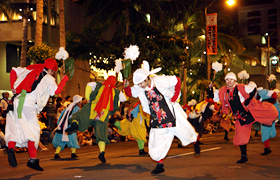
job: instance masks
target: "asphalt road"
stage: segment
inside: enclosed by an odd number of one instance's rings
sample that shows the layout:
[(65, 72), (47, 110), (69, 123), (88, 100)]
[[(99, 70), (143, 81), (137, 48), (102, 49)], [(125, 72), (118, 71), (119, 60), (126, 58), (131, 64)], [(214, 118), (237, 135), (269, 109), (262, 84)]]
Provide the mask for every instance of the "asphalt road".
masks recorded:
[(0, 179), (34, 179), (38, 180), (45, 179), (79, 179), (108, 180), (148, 180), (152, 179), (159, 180), (217, 180), (223, 179), (228, 180), (234, 179), (243, 180), (265, 180), (280, 179), (280, 135), (271, 140), (271, 145), (272, 153), (266, 156), (261, 156), (264, 147), (260, 137), (255, 137), (252, 131), (252, 138), (247, 148), (249, 162), (242, 164), (237, 164), (236, 161), (240, 159), (240, 152), (239, 147), (233, 147), (232, 142), (234, 132), (229, 132), (230, 142), (223, 140), (223, 133), (206, 134), (202, 137), (201, 154), (198, 158), (193, 155), (193, 144), (183, 148), (177, 148), (177, 140), (175, 139), (169, 152), (167, 157), (164, 161), (165, 167), (165, 172), (157, 175), (151, 175), (151, 170), (155, 168), (156, 164), (148, 155), (142, 156), (138, 155), (137, 143), (133, 141), (117, 143), (112, 143), (106, 146), (106, 152), (105, 156), (107, 160), (107, 164), (102, 164), (97, 157), (99, 155), (97, 146), (85, 146), (77, 150), (78, 159), (74, 160), (70, 159), (71, 151), (67, 148), (60, 153), (62, 160), (54, 160), (54, 150), (50, 144), (46, 146), (51, 150), (42, 152), (38, 150), (38, 157), (40, 160), (40, 165), (44, 168), (43, 172), (36, 171), (31, 169), (26, 166), (28, 159), (28, 153), (17, 153), (16, 155), (19, 167), (13, 168), (8, 165), (7, 155), (2, 152), (0, 154)]

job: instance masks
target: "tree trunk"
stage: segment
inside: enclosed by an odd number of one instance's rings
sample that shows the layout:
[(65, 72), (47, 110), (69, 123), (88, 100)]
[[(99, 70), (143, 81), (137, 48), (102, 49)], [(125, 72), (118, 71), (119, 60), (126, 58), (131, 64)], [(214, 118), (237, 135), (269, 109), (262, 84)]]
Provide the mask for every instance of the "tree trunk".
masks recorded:
[(60, 47), (64, 47), (64, 49), (66, 45), (65, 38), (65, 24), (64, 9), (64, 0), (59, 0), (59, 21), (60, 37)]
[(126, 8), (126, 34), (124, 35), (128, 36), (129, 34), (130, 20), (129, 10), (127, 6)]
[(50, 46), (51, 46), (51, 13), (50, 0), (48, 0), (47, 3), (47, 45)]
[(28, 23), (27, 25), (28, 20), (28, 16), (26, 15), (24, 15), (23, 18), (23, 37), (21, 47), (21, 52), (20, 63), (20, 67), (26, 67), (26, 63), (27, 49), (27, 44), (28, 28)]
[(186, 104), (187, 100), (187, 84), (186, 80), (187, 78), (187, 69), (185, 66), (184, 68), (183, 83), (183, 105)]
[[(60, 39), (60, 47), (64, 47), (66, 50), (65, 46), (66, 48), (65, 35), (65, 25), (64, 8), (64, 0), (59, 0), (59, 23)], [(61, 78), (65, 73), (65, 64), (63, 59), (63, 64), (61, 68)]]
[[(66, 49), (65, 32), (65, 24), (64, 7), (64, 0), (59, 0), (59, 30), (60, 34), (59, 32), (60, 42), (60, 47), (64, 47)], [(63, 60), (62, 59), (63, 63), (63, 64), (60, 71), (60, 77), (62, 78), (64, 76), (65, 72), (65, 61)], [(64, 90), (62, 92), (62, 96), (66, 96), (66, 92), (64, 87)]]
[[(186, 83), (187, 76), (187, 72), (186, 63), (184, 63), (183, 70), (183, 79), (182, 77), (183, 83), (182, 81), (183, 85), (182, 83), (183, 87), (183, 104), (186, 104), (187, 100), (187, 81)], [(187, 40), (188, 40), (187, 34), (187, 30), (188, 26), (184, 24), (184, 39)], [(184, 51), (187, 55), (187, 48), (185, 48)]]
[(43, 16), (43, 0), (37, 0), (36, 7), (36, 26), (35, 41), (35, 45), (39, 45), (42, 44), (42, 34), (43, 28), (42, 30)]

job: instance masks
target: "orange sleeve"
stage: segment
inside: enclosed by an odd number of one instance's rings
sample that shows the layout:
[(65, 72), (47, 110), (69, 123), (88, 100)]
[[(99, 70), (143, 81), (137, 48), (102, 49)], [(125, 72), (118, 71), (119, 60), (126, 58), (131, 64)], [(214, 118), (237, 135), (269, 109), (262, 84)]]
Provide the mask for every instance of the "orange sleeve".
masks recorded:
[(181, 82), (179, 78), (177, 77), (176, 77), (178, 82), (177, 83), (175, 86), (175, 92), (172, 98), (171, 99), (172, 102), (175, 102), (177, 99), (180, 93), (181, 87)]
[(64, 88), (66, 83), (69, 79), (67, 75), (65, 75), (62, 80), (58, 86), (57, 90), (55, 92), (56, 95), (61, 93), (63, 89)]

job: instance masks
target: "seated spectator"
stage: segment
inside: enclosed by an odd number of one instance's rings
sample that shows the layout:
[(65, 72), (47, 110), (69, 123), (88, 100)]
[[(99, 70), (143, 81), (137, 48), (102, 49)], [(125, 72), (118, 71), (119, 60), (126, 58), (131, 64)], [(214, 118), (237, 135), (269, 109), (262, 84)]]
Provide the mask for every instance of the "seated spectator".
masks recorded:
[(211, 122), (209, 119), (206, 119), (204, 123), (204, 129), (208, 132), (210, 133), (208, 134), (213, 134), (211, 133), (215, 132), (215, 127)]
[[(47, 148), (42, 144), (41, 140), (40, 138), (39, 145), (38, 146), (39, 150), (43, 151), (47, 151), (49, 149)], [(45, 124), (46, 123), (44, 123), (40, 121), (39, 122), (41, 130), (41, 137), (42, 135), (42, 130), (47, 128)]]
[[(108, 134), (108, 137), (111, 142), (111, 139), (113, 139), (112, 136), (115, 137), (116, 133), (115, 135), (114, 128), (114, 124), (116, 121), (120, 121), (120, 120), (124, 119), (125, 116), (121, 116), (121, 115), (120, 111), (116, 111), (114, 115), (112, 115), (109, 119), (108, 130), (109, 131), (110, 129), (110, 135), (108, 131)], [(126, 136), (124, 136), (118, 135), (118, 141), (123, 142), (127, 141), (126, 140)], [(116, 131), (117, 133), (117, 130)]]
[(41, 151), (48, 151), (50, 149), (46, 148), (39, 140), (38, 149)]
[(81, 108), (86, 104), (89, 102), (86, 100), (88, 99), (84, 98), (82, 99)]
[(117, 133), (117, 129), (115, 127), (111, 127), (109, 123), (108, 130), (108, 140), (109, 138), (110, 142), (114, 143), (112, 142), (119, 142), (119, 134)]
[(37, 116), (40, 122), (41, 122), (45, 124), (47, 124), (48, 120), (47, 117), (47, 113), (45, 108), (43, 108), (43, 109)]
[(4, 133), (1, 131), (1, 128), (0, 131), (0, 149), (6, 148), (5, 137)]
[(59, 117), (60, 117), (61, 113), (65, 108), (60, 102), (59, 104), (57, 104), (55, 112), (56, 112), (56, 123)]
[(67, 95), (63, 104), (63, 105), (66, 109), (70, 103), (71, 105), (71, 96), (68, 95), (68, 97)]
[(0, 114), (0, 131), (4, 132), (2, 133), (5, 134), (5, 131), (6, 119), (2, 117), (1, 116)]
[(89, 128), (84, 132), (77, 132), (77, 135), (79, 146), (92, 145), (96, 145), (96, 141), (95, 140), (96, 138), (94, 132), (93, 126), (89, 126)]

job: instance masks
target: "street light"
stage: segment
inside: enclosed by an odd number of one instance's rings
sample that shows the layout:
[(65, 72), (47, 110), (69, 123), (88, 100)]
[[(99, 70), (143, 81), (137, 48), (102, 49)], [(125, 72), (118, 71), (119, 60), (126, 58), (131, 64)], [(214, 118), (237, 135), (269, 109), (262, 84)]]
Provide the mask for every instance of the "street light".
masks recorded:
[(236, 1), (234, 0), (229, 0), (225, 2), (230, 6), (234, 5)]

